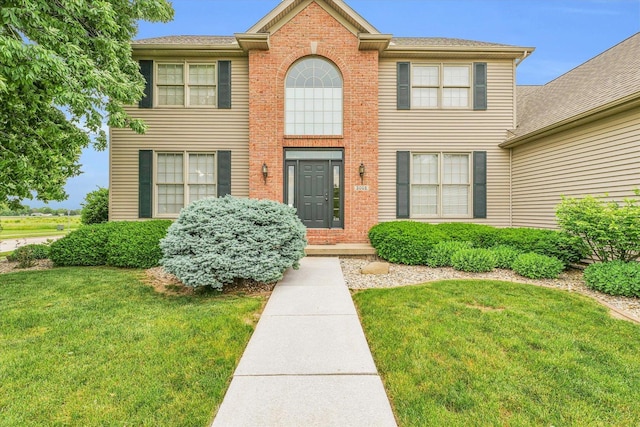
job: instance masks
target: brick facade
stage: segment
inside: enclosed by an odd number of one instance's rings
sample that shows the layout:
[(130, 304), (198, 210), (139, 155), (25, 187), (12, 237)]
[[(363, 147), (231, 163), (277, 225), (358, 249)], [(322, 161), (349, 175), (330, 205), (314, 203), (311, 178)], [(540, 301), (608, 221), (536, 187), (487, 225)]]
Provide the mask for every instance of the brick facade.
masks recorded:
[[(378, 51), (359, 51), (358, 37), (316, 3), (312, 2), (270, 37), (270, 49), (266, 51), (249, 51), (250, 86), (249, 115), (250, 154), (249, 183), (250, 197), (284, 201), (284, 148), (344, 148), (344, 229), (308, 229), (309, 244), (325, 244), (366, 242), (368, 229), (377, 223), (378, 213)], [(339, 137), (285, 137), (285, 78), (290, 67), (299, 59), (311, 55), (327, 58), (337, 66), (343, 77), (343, 135)], [(269, 175), (265, 183), (261, 172), (263, 163), (267, 163)], [(365, 164), (366, 172), (362, 183), (358, 171), (361, 163)], [(355, 191), (358, 185), (368, 185), (368, 191)]]

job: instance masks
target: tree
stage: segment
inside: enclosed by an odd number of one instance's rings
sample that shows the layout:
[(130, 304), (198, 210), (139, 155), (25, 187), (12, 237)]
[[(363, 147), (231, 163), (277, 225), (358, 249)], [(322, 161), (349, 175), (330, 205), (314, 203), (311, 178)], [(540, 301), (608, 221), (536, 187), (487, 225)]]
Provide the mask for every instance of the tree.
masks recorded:
[(81, 212), (81, 222), (84, 224), (94, 224), (103, 223), (108, 221), (109, 190), (105, 188), (98, 188), (98, 190), (90, 192), (85, 196), (85, 202), (82, 204), (83, 208)]
[(138, 20), (167, 22), (173, 18), (173, 10), (168, 0), (0, 0), (0, 202), (16, 204), (34, 196), (41, 201), (64, 200), (67, 196), (63, 187), (68, 178), (80, 174), (79, 158), (82, 150), (91, 144), (93, 138), (96, 149), (105, 149), (107, 142), (103, 122), (114, 127), (128, 127), (139, 133), (145, 132), (145, 123), (129, 116), (123, 106), (134, 104), (143, 97), (144, 83), (138, 65), (131, 57), (131, 40), (136, 34)]

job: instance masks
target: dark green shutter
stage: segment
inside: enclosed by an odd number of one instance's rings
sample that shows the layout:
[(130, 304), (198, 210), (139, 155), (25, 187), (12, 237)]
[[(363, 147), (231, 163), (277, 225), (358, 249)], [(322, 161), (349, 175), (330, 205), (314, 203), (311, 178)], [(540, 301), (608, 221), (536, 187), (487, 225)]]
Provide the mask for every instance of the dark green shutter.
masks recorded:
[(139, 150), (139, 157), (139, 218), (152, 218), (152, 205), (153, 183), (153, 151), (149, 150)]
[(223, 109), (231, 109), (231, 61), (218, 61), (218, 108)]
[(397, 110), (406, 110), (410, 109), (410, 62), (398, 62), (397, 65)]
[(487, 218), (487, 165), (486, 167), (487, 159), (487, 153), (484, 151), (473, 152), (473, 206), (474, 218)]
[(217, 151), (217, 193), (218, 197), (222, 197), (226, 195), (231, 194), (231, 151)]
[(474, 63), (474, 110), (487, 110), (487, 63)]
[(153, 108), (153, 70), (154, 68), (152, 60), (140, 60), (139, 63), (140, 67), (140, 71), (145, 80), (144, 96), (139, 102), (139, 108)]
[(410, 218), (410, 151), (397, 151), (396, 174), (396, 218)]

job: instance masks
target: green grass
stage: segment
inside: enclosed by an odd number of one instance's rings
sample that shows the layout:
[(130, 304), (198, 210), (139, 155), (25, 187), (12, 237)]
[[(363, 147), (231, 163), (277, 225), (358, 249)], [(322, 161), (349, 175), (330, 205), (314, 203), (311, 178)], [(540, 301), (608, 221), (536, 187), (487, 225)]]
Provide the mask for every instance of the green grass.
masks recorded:
[[(51, 216), (49, 217), (0, 217), (0, 225), (2, 228), (0, 231), (0, 239), (5, 240), (29, 237), (36, 237), (64, 235), (71, 231), (80, 227), (80, 216), (63, 217), (57, 216)], [(58, 225), (63, 225), (65, 229), (61, 231), (57, 230)]]
[(158, 294), (140, 281), (141, 272), (102, 268), (61, 268), (47, 271), (11, 273), (0, 276), (0, 426), (72, 425), (77, 426), (133, 425), (138, 426), (204, 426), (209, 425), (230, 381), (234, 369), (253, 330), (256, 315), (264, 302), (262, 298), (211, 294), (191, 296), (167, 296)]
[(368, 290), (354, 295), (372, 352), (401, 426), (638, 426), (640, 421), (640, 325), (611, 318), (603, 307), (586, 297), (533, 286), (493, 281), (455, 280), (401, 288)]

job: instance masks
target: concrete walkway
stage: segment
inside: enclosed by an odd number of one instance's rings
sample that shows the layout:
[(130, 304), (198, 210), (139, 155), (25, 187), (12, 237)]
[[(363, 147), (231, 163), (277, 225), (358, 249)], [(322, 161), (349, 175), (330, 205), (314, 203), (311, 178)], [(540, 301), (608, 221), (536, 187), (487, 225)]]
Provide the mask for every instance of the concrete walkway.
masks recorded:
[(236, 370), (229, 389), (213, 423), (213, 427), (328, 426), (381, 426), (396, 426), (391, 407), (376, 369), (349, 292), (343, 278), (338, 258), (307, 258), (302, 259), (300, 270), (289, 270), (274, 290)]

